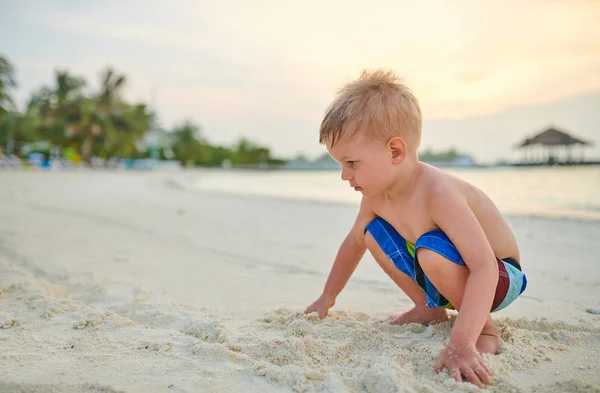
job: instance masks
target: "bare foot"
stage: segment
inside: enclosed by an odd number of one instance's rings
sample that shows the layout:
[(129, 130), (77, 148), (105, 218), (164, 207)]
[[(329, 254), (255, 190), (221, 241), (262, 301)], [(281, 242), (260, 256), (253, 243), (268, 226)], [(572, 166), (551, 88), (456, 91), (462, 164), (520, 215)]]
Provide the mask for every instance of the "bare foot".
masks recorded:
[(483, 354), (484, 353), (489, 353), (495, 355), (500, 353), (500, 348), (503, 342), (503, 341), (500, 337), (493, 335), (481, 334), (478, 339), (476, 343), (476, 347), (479, 352)]
[(491, 319), (489, 316), (478, 339), (476, 345), (477, 350), (481, 353), (489, 353), (495, 355), (500, 353), (500, 348), (503, 342), (503, 340), (499, 337), (499, 333), (497, 328)]
[(422, 306), (424, 307), (414, 307), (410, 310), (406, 312), (391, 315), (386, 319), (391, 319), (390, 324), (397, 325), (412, 323), (420, 323), (426, 325), (433, 323), (448, 321), (450, 317), (445, 309), (441, 308), (429, 308)]

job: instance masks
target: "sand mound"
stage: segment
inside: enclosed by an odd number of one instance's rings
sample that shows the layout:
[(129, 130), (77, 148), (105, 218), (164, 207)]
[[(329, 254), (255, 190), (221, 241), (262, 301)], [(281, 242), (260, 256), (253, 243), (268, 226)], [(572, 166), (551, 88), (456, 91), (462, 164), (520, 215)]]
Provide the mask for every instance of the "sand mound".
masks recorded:
[[(3, 289), (0, 340), (6, 349), (0, 365), (11, 376), (21, 375), (24, 382), (32, 379), (19, 364), (35, 361), (42, 384), (5, 383), (0, 390), (11, 392), (113, 392), (136, 385), (136, 377), (156, 373), (147, 381), (161, 380), (163, 389), (180, 384), (185, 373), (201, 377), (200, 385), (207, 391), (253, 386), (268, 391), (316, 392), (428, 392), (478, 391), (474, 386), (453, 381), (447, 373), (435, 374), (432, 368), (436, 357), (449, 337), (453, 321), (427, 327), (416, 324), (393, 326), (370, 315), (351, 312), (334, 312), (322, 321), (313, 314), (305, 315), (299, 310), (279, 309), (234, 327), (233, 323), (206, 310), (174, 304), (162, 304), (124, 297), (128, 301), (114, 302), (120, 297), (99, 298), (97, 284), (90, 284), (86, 293), (78, 283), (80, 290), (71, 295), (65, 289), (36, 278), (24, 270), (20, 271), (6, 261), (0, 260), (3, 270), (14, 273), (0, 277), (0, 285)], [(493, 379), (492, 392), (548, 391), (598, 391), (596, 362), (600, 344), (600, 327), (588, 322), (570, 323), (523, 319), (502, 319), (499, 323), (504, 341), (503, 352), (497, 356), (484, 356), (490, 367)], [(130, 379), (111, 378), (126, 369)], [(582, 377), (565, 380), (563, 373)], [(529, 383), (524, 383), (524, 374), (530, 375)], [(63, 383), (66, 375), (71, 384)], [(111, 381), (111, 387), (105, 386), (106, 381)]]
[(0, 382), (0, 391), (4, 393), (124, 393), (120, 390), (115, 390), (107, 386), (103, 386), (91, 384), (71, 385), (63, 383), (49, 384), (22, 384), (6, 383)]

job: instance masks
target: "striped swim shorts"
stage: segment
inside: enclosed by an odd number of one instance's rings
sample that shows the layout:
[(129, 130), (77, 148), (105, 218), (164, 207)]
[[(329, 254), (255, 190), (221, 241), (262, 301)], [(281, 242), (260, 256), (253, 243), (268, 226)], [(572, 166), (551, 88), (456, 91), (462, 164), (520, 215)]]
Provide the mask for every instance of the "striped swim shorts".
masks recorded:
[[(386, 221), (379, 217), (368, 224), (364, 230), (371, 234), (383, 251), (399, 270), (411, 277), (426, 294), (427, 306), (431, 308), (441, 307), (448, 308), (454, 308), (450, 303), (435, 287), (429, 280), (420, 267), (416, 255), (419, 248), (429, 249), (441, 255), (450, 261), (459, 265), (466, 266), (460, 254), (445, 233), (440, 230), (430, 231), (420, 236), (414, 245), (407, 241)], [(497, 259), (499, 271), (499, 278), (491, 311), (499, 311), (510, 304), (526, 289), (527, 283), (526, 275), (521, 271), (520, 265), (513, 257), (503, 259)]]

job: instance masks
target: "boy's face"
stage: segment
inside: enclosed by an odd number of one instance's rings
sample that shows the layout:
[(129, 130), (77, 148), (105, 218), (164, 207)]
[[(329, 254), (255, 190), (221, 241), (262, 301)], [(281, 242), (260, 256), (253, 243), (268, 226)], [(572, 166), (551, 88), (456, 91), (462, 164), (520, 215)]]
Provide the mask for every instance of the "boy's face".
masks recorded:
[(341, 179), (349, 182), (350, 186), (362, 193), (364, 197), (374, 197), (381, 194), (390, 188), (393, 183), (395, 176), (395, 165), (393, 164), (392, 155), (385, 142), (378, 140), (368, 140), (360, 135), (349, 141), (338, 141), (332, 148), (330, 144), (326, 144), (329, 152), (336, 161), (342, 165)]

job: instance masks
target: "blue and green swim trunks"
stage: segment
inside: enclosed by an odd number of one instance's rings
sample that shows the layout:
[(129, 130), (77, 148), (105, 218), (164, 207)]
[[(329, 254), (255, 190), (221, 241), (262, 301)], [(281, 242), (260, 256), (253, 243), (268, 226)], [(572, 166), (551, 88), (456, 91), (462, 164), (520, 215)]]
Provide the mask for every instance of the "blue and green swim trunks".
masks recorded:
[[(442, 230), (434, 230), (421, 235), (414, 244), (407, 241), (387, 222), (378, 216), (366, 226), (365, 230), (371, 234), (383, 251), (390, 259), (398, 269), (413, 279), (426, 294), (427, 306), (431, 308), (443, 307), (448, 308), (454, 308), (449, 302), (435, 287), (429, 280), (420, 267), (416, 255), (419, 248), (429, 249), (441, 255), (457, 265), (467, 266), (457, 249)], [(527, 283), (526, 275), (522, 271), (519, 263), (513, 258), (506, 258), (501, 260), (497, 259), (499, 271), (499, 278), (491, 311), (499, 311), (510, 304), (526, 289)]]

